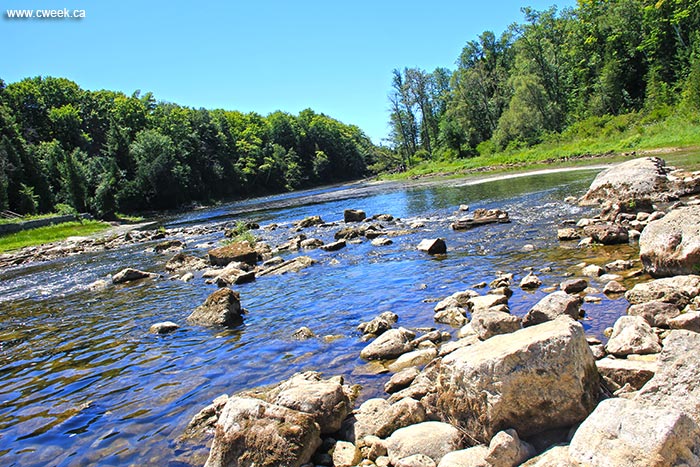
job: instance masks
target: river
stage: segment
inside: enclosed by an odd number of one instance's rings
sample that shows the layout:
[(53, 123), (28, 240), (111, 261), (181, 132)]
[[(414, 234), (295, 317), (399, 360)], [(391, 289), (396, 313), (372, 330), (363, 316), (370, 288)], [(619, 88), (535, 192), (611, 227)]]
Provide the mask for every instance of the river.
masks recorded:
[[(250, 200), (179, 215), (164, 221), (167, 228), (245, 220), (282, 225), (277, 231), (254, 231), (273, 246), (292, 236), (290, 222), (318, 214), (327, 222), (342, 221), (344, 208), (364, 209), (368, 215), (386, 213), (410, 221), (422, 221), (426, 226), (413, 234), (393, 238), (394, 244), (376, 248), (365, 240), (336, 252), (312, 251), (284, 253), (286, 258), (306, 253), (320, 262), (298, 273), (263, 277), (252, 283), (236, 286), (247, 313), (244, 325), (229, 331), (188, 325), (185, 318), (217, 288), (204, 283), (200, 273), (189, 283), (168, 279), (163, 267), (169, 256), (146, 251), (149, 243), (0, 271), (0, 464), (7, 466), (52, 466), (199, 465), (207, 450), (176, 442), (191, 417), (218, 395), (279, 381), (301, 370), (321, 370), (326, 376), (343, 375), (348, 383), (363, 385), (362, 399), (379, 394), (389, 375), (377, 375), (358, 357), (363, 345), (355, 326), (389, 309), (399, 315), (399, 325), (407, 327), (434, 327), (457, 334), (455, 329), (433, 323), (433, 301), (494, 278), (498, 270), (515, 274), (511, 312), (522, 317), (545, 293), (544, 289), (579, 271), (583, 261), (601, 264), (614, 259), (635, 257), (635, 247), (581, 249), (557, 242), (556, 231), (566, 220), (589, 216), (592, 211), (563, 202), (567, 196), (583, 194), (595, 175), (594, 169), (474, 183), (467, 179), (425, 183), (357, 184)], [(455, 233), (449, 226), (460, 204), (509, 211), (512, 222)], [(623, 313), (628, 302), (599, 295), (601, 302), (584, 304), (586, 333), (598, 336)], [(163, 274), (163, 278), (91, 291), (85, 285), (130, 266)], [(201, 256), (224, 237), (223, 232), (187, 239), (186, 252)], [(422, 238), (445, 237), (449, 253), (444, 257), (431, 257), (415, 248)], [(535, 292), (523, 292), (516, 284), (532, 267), (545, 284)], [(149, 325), (166, 319), (183, 325), (177, 332), (166, 336), (148, 334)], [(339, 226), (304, 231), (329, 243)], [(303, 341), (293, 340), (291, 334), (306, 325), (319, 337)], [(600, 289), (604, 285), (593, 280), (591, 285)]]

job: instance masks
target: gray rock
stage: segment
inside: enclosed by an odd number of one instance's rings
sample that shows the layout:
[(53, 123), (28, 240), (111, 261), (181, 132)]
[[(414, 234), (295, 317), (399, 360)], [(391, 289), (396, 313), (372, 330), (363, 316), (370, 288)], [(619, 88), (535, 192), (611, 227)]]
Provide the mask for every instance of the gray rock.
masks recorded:
[(391, 239), (384, 237), (377, 237), (379, 238), (374, 238), (370, 243), (374, 246), (387, 246), (393, 244), (393, 242)]
[(461, 327), (468, 323), (467, 313), (465, 309), (460, 307), (450, 307), (436, 312), (434, 316), (435, 322), (440, 323), (447, 324), (454, 327)]
[(437, 348), (433, 347), (431, 348), (420, 349), (405, 353), (399, 356), (397, 360), (389, 365), (389, 370), (393, 372), (397, 372), (407, 368), (421, 366), (426, 364), (436, 358), (438, 353)]
[(435, 313), (436, 312), (449, 308), (456, 307), (465, 308), (469, 306), (469, 300), (480, 295), (476, 292), (471, 290), (465, 290), (467, 291), (457, 292), (439, 302), (434, 308)]
[(446, 423), (430, 421), (409, 426), (396, 430), (386, 441), (388, 456), (393, 464), (397, 463), (401, 459), (418, 454), (422, 454), (430, 458), (438, 464), (446, 454), (462, 447), (462, 435), (458, 429)]
[(631, 305), (653, 301), (661, 301), (671, 303), (682, 309), (695, 297), (700, 294), (700, 276), (694, 275), (688, 275), (684, 276), (678, 276), (653, 280), (649, 282), (636, 285), (624, 295)]
[(588, 265), (584, 267), (583, 267), (581, 272), (584, 276), (591, 277), (600, 277), (604, 272), (603, 268), (597, 265)]
[(621, 316), (615, 323), (612, 334), (606, 346), (606, 351), (610, 354), (620, 357), (632, 354), (644, 354), (657, 353), (661, 351), (661, 347), (655, 334), (648, 323), (641, 316)]
[(567, 317), (560, 318), (505, 335), (493, 337), (476, 345), (457, 350), (445, 356), (434, 368), (432, 391), (422, 399), (423, 404), (444, 420), (456, 420), (468, 436), (476, 442), (487, 442), (504, 427), (512, 427), (524, 436), (531, 436), (548, 429), (571, 426), (583, 420), (592, 410), (597, 402), (598, 388), (598, 373), (581, 325)]
[(560, 316), (565, 315), (575, 320), (578, 320), (580, 307), (582, 302), (580, 297), (568, 294), (562, 291), (558, 291), (550, 294), (541, 299), (523, 318), (523, 327), (531, 326), (555, 319)]
[(243, 323), (243, 316), (244, 312), (241, 307), (239, 294), (228, 288), (223, 288), (216, 291), (209, 296), (202, 305), (198, 307), (188, 316), (187, 321), (193, 324), (208, 326), (235, 326)]
[(235, 466), (244, 467), (282, 465), (293, 467), (299, 467), (310, 460), (315, 450), (321, 445), (320, 430), (312, 415), (251, 398), (231, 397), (226, 404), (216, 424), (215, 437), (205, 467), (224, 467)]
[(176, 331), (180, 327), (178, 324), (168, 321), (164, 322), (161, 322), (151, 325), (149, 332), (153, 334), (165, 334), (170, 333)]
[(154, 278), (159, 276), (157, 274), (139, 270), (131, 268), (127, 268), (122, 270), (116, 274), (112, 278), (112, 284), (119, 284), (131, 282), (147, 278)]
[(651, 199), (656, 200), (666, 200), (669, 184), (667, 176), (668, 171), (663, 160), (655, 157), (645, 157), (631, 160), (618, 164), (599, 173), (594, 180), (586, 194), (578, 201), (582, 205), (596, 205), (606, 201), (616, 203), (628, 203), (633, 200)]
[(311, 239), (306, 239), (301, 241), (300, 246), (301, 248), (308, 249), (313, 249), (321, 247), (325, 244), (322, 240), (315, 238), (309, 238)]
[(583, 467), (579, 463), (572, 460), (569, 454), (569, 450), (568, 446), (556, 446), (549, 449), (540, 455), (531, 459), (520, 466), (523, 467)]
[(481, 311), (486, 311), (499, 305), (508, 305), (508, 296), (501, 294), (489, 294), (491, 293), (481, 296), (475, 296), (471, 297), (468, 301), (468, 305), (472, 313), (475, 313)]
[(317, 225), (323, 224), (324, 222), (320, 216), (310, 216), (294, 223), (297, 228), (305, 228)]
[(443, 238), (437, 238), (435, 239), (425, 239), (421, 241), (417, 247), (418, 250), (427, 252), (427, 253), (432, 255), (441, 254), (445, 254), (447, 250), (446, 244)]
[(364, 234), (359, 228), (355, 227), (346, 227), (341, 229), (334, 234), (334, 238), (337, 240), (343, 239), (348, 240), (360, 237)]
[(486, 310), (473, 313), (471, 322), (472, 328), (481, 340), (485, 340), (497, 335), (510, 333), (518, 330), (522, 328), (522, 323), (520, 318), (511, 314), (498, 311), (490, 311)]
[(205, 269), (206, 265), (206, 260), (182, 253), (178, 253), (169, 260), (165, 265), (165, 269), (170, 272), (180, 272)]
[(640, 316), (645, 319), (650, 326), (659, 327), (664, 327), (668, 328), (672, 319), (680, 315), (680, 310), (674, 305), (670, 303), (658, 301), (653, 301), (630, 306), (627, 312), (629, 315), (636, 316)]
[(601, 402), (596, 409), (582, 424), (577, 430), (571, 442), (569, 451), (572, 459), (590, 467), (635, 467), (639, 466), (652, 467), (659, 467), (687, 465), (700, 465), (700, 428), (692, 419), (679, 410), (671, 408), (661, 408), (638, 401), (619, 398), (612, 398)]
[(640, 257), (645, 270), (655, 277), (662, 277), (697, 273), (700, 262), (700, 206), (688, 206), (676, 209), (670, 212), (664, 218), (652, 222), (643, 230), (639, 239)]
[(395, 358), (413, 349), (410, 343), (415, 337), (415, 333), (403, 328), (392, 329), (385, 332), (378, 337), (362, 350), (360, 354), (361, 358), (368, 360), (389, 359)]

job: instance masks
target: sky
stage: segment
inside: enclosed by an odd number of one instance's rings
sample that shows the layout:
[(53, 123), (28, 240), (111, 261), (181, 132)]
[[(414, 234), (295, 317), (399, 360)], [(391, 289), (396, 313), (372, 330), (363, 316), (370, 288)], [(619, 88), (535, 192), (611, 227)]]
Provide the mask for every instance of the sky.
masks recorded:
[[(152, 92), (157, 100), (198, 108), (252, 111), (265, 115), (278, 109), (295, 114), (307, 107), (360, 128), (378, 144), (388, 136), (388, 95), (391, 85), (391, 75), (393, 68), (416, 67), (430, 71), (438, 67), (455, 68), (455, 62), (463, 46), (487, 29), (499, 34), (511, 23), (522, 21), (521, 6), (543, 9), (555, 4), (560, 8), (575, 6), (575, 0), (432, 1), (402, 0), (347, 1), (291, 0), (224, 1), (98, 0), (1, 0), (0, 5), (0, 76), (7, 84), (38, 75), (69, 78), (88, 90), (107, 89), (131, 94), (135, 91)], [(83, 19), (9, 19), (8, 9), (64, 9), (85, 11)]]

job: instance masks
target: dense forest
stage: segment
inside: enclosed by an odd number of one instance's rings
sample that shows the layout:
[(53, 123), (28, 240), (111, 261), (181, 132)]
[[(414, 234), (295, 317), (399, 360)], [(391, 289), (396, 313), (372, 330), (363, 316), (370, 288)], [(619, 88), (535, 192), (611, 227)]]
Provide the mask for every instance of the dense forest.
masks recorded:
[(394, 69), (390, 96), (393, 159), (382, 159), (383, 167), (410, 166), (422, 161), (475, 156), (530, 146), (553, 138), (565, 131), (596, 133), (614, 116), (629, 115), (629, 120), (662, 119), (674, 112), (684, 111), (696, 115), (700, 109), (700, 0), (579, 0), (576, 8), (559, 11), (555, 7), (542, 11), (523, 8), (524, 22), (510, 27), (498, 36), (488, 30), (466, 44), (457, 60), (454, 72), (440, 67), (430, 73), (416, 68)]
[(73, 81), (61, 78), (37, 77), (6, 85), (0, 79), (0, 209), (26, 214), (66, 210), (88, 211), (103, 218), (112, 218), (116, 213), (174, 208), (193, 202), (203, 202), (275, 192), (359, 178), (365, 175), (378, 150), (358, 127), (344, 124), (325, 115), (306, 110), (295, 116), (278, 111), (265, 117), (254, 113), (186, 108), (172, 103), (156, 102), (151, 93), (128, 96), (120, 92), (83, 90)]
[(450, 160), (531, 146), (569, 132), (597, 135), (614, 116), (629, 116), (628, 121), (641, 122), (659, 120), (682, 111), (696, 119), (700, 113), (700, 0), (579, 0), (575, 9), (537, 11), (524, 7), (524, 22), (511, 26), (499, 36), (487, 31), (465, 45), (453, 71), (442, 67), (430, 72), (415, 68), (396, 69), (391, 78), (389, 147), (376, 147), (360, 129), (306, 109), (296, 116), (279, 111), (266, 116), (234, 111), (195, 109), (155, 100), (151, 93), (127, 95), (110, 91), (89, 91), (64, 78), (38, 77), (7, 84), (0, 80), (0, 208), (26, 214), (72, 209), (110, 218), (117, 212), (169, 209), (193, 202), (203, 202), (282, 191), (347, 180), (382, 171), (403, 170), (425, 160)]

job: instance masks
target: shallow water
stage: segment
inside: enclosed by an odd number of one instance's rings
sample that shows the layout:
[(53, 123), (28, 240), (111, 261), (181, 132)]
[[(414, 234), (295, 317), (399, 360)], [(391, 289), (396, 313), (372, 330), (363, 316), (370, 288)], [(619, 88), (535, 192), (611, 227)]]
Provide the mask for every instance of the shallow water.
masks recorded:
[[(286, 253), (286, 258), (307, 253), (320, 263), (298, 273), (263, 278), (236, 288), (248, 313), (244, 325), (231, 331), (186, 325), (186, 316), (217, 288), (198, 276), (190, 283), (167, 280), (163, 267), (169, 256), (146, 252), (146, 244), (0, 271), (0, 464), (8, 466), (157, 465), (183, 466), (200, 463), (192, 447), (175, 442), (192, 416), (218, 395), (279, 381), (300, 370), (321, 370), (328, 376), (343, 374), (349, 383), (363, 385), (362, 399), (379, 394), (388, 375), (374, 375), (358, 356), (363, 345), (354, 327), (388, 309), (398, 313), (400, 326), (454, 329), (433, 323), (433, 301), (493, 278), (498, 270), (516, 274), (510, 306), (513, 313), (521, 316), (545, 294), (543, 289), (527, 293), (516, 287), (527, 267), (552, 269), (538, 274), (547, 286), (555, 286), (584, 260), (598, 264), (635, 255), (635, 247), (582, 249), (556, 241), (556, 231), (564, 220), (585, 217), (590, 211), (563, 202), (564, 197), (582, 194), (596, 173), (590, 170), (470, 184), (455, 180), (428, 184), (353, 185), (252, 200), (181, 215), (166, 222), (167, 227), (197, 225), (241, 219), (283, 225), (273, 232), (255, 231), (265, 240), (277, 245), (293, 235), (288, 223), (314, 214), (328, 222), (341, 221), (344, 208), (364, 209), (368, 214), (389, 213), (406, 221), (423, 220), (426, 227), (414, 234), (393, 238), (394, 245), (375, 248), (365, 241), (336, 252), (310, 251)], [(459, 204), (508, 210), (513, 223), (486, 226), (461, 233), (448, 228)], [(601, 294), (600, 304), (584, 304), (586, 332), (599, 336), (626, 309), (625, 299), (610, 300)], [(90, 292), (84, 286), (128, 266), (162, 273), (164, 278)], [(422, 238), (445, 237), (449, 253), (443, 258), (432, 258), (414, 248)], [(187, 239), (189, 253), (205, 256), (207, 247), (195, 245), (222, 240), (222, 233)], [(183, 327), (166, 337), (147, 334), (150, 324), (170, 319)], [(290, 336), (300, 326), (309, 326), (320, 337), (300, 342)], [(304, 231), (329, 243), (339, 226)], [(522, 250), (526, 243), (535, 246), (533, 251)]]

